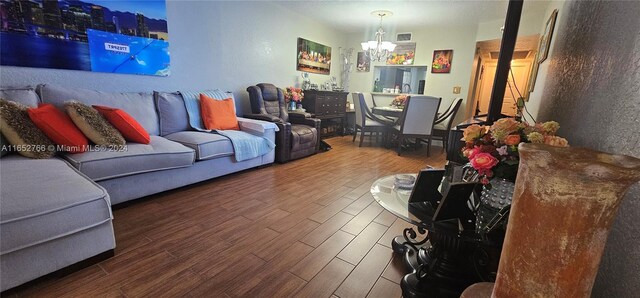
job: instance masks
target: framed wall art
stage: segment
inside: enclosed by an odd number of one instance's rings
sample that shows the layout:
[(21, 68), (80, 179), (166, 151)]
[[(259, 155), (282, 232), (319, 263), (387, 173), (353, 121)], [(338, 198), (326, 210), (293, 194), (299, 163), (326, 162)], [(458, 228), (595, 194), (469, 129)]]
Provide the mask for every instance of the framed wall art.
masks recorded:
[(432, 67), (431, 73), (450, 73), (451, 69), (452, 63), (453, 50), (435, 50), (433, 54)]
[(328, 75), (330, 74), (331, 60), (331, 47), (302, 38), (297, 38), (297, 70), (307, 72)]
[[(541, 54), (540, 52), (537, 52), (535, 57), (532, 63), (530, 77), (529, 76), (528, 91), (529, 93), (533, 92), (535, 87), (540, 62), (538, 62)], [(539, 45), (538, 48), (539, 48), (543, 41), (543, 37), (540, 37)]]
[(370, 70), (370, 59), (365, 54), (365, 52), (358, 52), (357, 55), (357, 62), (356, 71), (359, 72), (369, 72)]
[(387, 59), (386, 64), (389, 65), (413, 65), (415, 58), (416, 46), (416, 42), (402, 42), (397, 44), (394, 50)]
[(2, 54), (1, 65), (12, 66), (80, 70), (100, 72), (168, 76), (170, 72), (170, 61), (165, 0), (131, 1), (114, 1), (96, 0), (78, 1), (36, 0), (27, 1), (17, 0), (1, 1), (2, 21), (0, 28), (0, 42)]
[(538, 60), (540, 64), (547, 59), (552, 38), (558, 11), (559, 10), (555, 9), (547, 21), (545, 27), (542, 37), (542, 41), (538, 50), (539, 55)]

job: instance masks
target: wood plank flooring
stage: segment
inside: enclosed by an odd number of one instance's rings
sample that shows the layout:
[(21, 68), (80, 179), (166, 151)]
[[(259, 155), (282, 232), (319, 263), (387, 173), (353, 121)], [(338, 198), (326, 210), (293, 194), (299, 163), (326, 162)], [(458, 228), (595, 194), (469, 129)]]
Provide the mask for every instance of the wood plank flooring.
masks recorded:
[(333, 146), (332, 150), (290, 163), (249, 170), (145, 198), (114, 211), (114, 225), (117, 247), (114, 257), (62, 278), (50, 277), (12, 295), (19, 297), (173, 297), (179, 296), (208, 297), (400, 297), (401, 260), (391, 252), (391, 239), (409, 225), (381, 208), (369, 193), (370, 186), (378, 177), (405, 172), (414, 173), (428, 165), (442, 167), (445, 159), (440, 147), (432, 147), (432, 157), (427, 157), (425, 148), (415, 151), (408, 151), (399, 158), (394, 151), (366, 143), (361, 149), (346, 136), (326, 140)]

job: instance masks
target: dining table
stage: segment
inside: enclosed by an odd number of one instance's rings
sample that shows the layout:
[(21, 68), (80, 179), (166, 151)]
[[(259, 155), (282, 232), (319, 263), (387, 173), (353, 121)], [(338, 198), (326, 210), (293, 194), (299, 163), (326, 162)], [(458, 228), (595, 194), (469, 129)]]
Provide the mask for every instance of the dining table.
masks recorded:
[[(400, 119), (404, 110), (404, 107), (400, 108), (401, 107), (391, 106), (376, 106), (372, 108), (372, 113), (377, 115), (396, 118)], [(439, 118), (441, 115), (441, 113), (437, 113), (436, 118)]]
[(378, 115), (389, 117), (399, 118), (402, 116), (403, 108), (396, 107), (392, 106), (376, 106), (372, 108), (372, 113)]

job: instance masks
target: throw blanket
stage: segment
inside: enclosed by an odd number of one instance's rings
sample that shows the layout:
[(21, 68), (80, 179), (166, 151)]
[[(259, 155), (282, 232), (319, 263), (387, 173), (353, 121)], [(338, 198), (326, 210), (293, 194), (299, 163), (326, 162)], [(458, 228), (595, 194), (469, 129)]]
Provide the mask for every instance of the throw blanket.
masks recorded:
[(254, 158), (266, 154), (275, 148), (275, 144), (269, 139), (242, 131), (230, 130), (207, 130), (204, 126), (201, 116), (200, 109), (199, 94), (201, 93), (213, 98), (218, 99), (233, 98), (232, 94), (228, 92), (224, 92), (218, 89), (210, 91), (195, 92), (185, 91), (180, 91), (186, 106), (190, 125), (194, 129), (203, 132), (208, 132), (217, 133), (228, 138), (231, 142), (234, 149), (235, 157), (236, 161), (242, 161)]
[(267, 138), (253, 135), (244, 131), (230, 130), (216, 130), (217, 133), (230, 139), (234, 149), (236, 161), (241, 161), (250, 159), (267, 154), (269, 152), (275, 148), (275, 144)]

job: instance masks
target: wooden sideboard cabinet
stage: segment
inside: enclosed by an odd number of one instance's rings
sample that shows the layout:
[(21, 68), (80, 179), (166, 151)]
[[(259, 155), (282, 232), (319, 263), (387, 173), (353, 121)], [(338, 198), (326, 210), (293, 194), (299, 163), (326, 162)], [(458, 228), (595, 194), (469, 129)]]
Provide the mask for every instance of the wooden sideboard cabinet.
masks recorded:
[(319, 90), (305, 90), (302, 105), (308, 113), (314, 114), (316, 118), (321, 119), (321, 130), (320, 134), (321, 138), (342, 134), (345, 127), (344, 121), (346, 112), (346, 103), (349, 92), (320, 91)]

